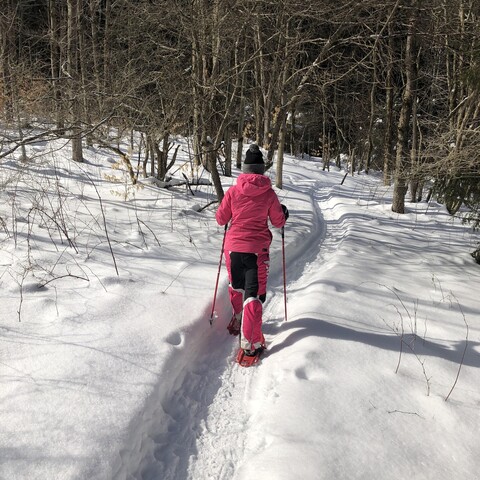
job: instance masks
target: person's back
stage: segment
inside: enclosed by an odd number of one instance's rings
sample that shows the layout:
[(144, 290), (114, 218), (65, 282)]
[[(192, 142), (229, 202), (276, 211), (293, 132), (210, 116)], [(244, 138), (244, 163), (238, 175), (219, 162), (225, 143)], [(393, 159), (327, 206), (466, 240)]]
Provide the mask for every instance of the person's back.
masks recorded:
[(251, 145), (246, 154), (242, 173), (238, 178), (237, 183), (228, 190), (216, 213), (217, 222), (221, 225), (231, 224), (226, 234), (224, 247), (226, 263), (230, 281), (229, 291), (233, 312), (233, 316), (228, 327), (229, 332), (234, 335), (241, 333), (241, 346), (247, 356), (255, 357), (266, 347), (261, 327), (262, 323), (262, 303), (265, 301), (269, 262), (269, 251), (272, 235), (268, 227), (268, 219), (277, 228), (282, 228), (288, 217), (288, 210), (281, 205), (268, 177), (263, 176), (264, 168), (263, 156), (257, 145)]
[(276, 195), (271, 186), (270, 179), (262, 175), (244, 173), (239, 176), (237, 183), (229, 189), (217, 212), (216, 218), (220, 226), (232, 221), (226, 237), (225, 248), (232, 251), (250, 253), (260, 253), (269, 248), (272, 236), (268, 228), (268, 218), (276, 228), (281, 228), (285, 222), (285, 217), (281, 206)]

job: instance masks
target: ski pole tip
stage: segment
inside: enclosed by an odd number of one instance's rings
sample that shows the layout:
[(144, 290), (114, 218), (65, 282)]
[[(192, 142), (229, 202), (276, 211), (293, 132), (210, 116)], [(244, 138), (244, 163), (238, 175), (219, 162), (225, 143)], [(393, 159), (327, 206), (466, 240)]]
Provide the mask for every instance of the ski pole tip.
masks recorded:
[(215, 319), (216, 320), (218, 317), (218, 315), (216, 311), (213, 311), (211, 315), (209, 320), (210, 326), (212, 326)]

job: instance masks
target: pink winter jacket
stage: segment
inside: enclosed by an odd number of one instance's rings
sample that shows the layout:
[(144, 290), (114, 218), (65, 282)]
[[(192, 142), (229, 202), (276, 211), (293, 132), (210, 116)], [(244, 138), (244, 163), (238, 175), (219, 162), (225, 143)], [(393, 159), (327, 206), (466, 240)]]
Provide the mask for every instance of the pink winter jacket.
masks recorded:
[(226, 234), (225, 245), (225, 251), (230, 251), (246, 253), (257, 253), (268, 252), (272, 237), (271, 233), (268, 227), (268, 218), (277, 229), (283, 227), (285, 223), (285, 217), (279, 200), (271, 185), (270, 179), (262, 174), (240, 174), (235, 185), (229, 188), (216, 213), (216, 220), (219, 225), (226, 225), (231, 219), (231, 224)]

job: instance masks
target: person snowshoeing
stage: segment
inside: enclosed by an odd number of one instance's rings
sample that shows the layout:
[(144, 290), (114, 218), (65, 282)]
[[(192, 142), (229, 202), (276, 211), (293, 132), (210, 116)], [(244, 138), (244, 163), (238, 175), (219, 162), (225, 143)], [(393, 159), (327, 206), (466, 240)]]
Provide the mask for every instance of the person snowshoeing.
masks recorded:
[(281, 205), (268, 177), (264, 176), (265, 166), (262, 153), (257, 144), (252, 144), (246, 152), (242, 170), (235, 185), (228, 189), (216, 213), (217, 224), (223, 226), (231, 222), (225, 237), (224, 253), (229, 280), (229, 296), (233, 311), (233, 315), (228, 327), (229, 332), (234, 335), (241, 334), (240, 346), (246, 356), (258, 356), (266, 346), (262, 330), (262, 305), (265, 300), (269, 265), (269, 248), (273, 237), (268, 226), (268, 219), (275, 228), (282, 228), (285, 224), (289, 214), (285, 206)]

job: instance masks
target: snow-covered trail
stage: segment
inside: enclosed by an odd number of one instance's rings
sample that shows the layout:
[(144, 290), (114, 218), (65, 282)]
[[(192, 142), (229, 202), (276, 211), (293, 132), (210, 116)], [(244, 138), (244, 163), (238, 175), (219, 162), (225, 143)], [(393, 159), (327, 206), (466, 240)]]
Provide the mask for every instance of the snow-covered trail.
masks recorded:
[[(268, 348), (262, 359), (262, 363), (258, 368), (242, 369), (233, 362), (233, 357), (237, 350), (236, 343), (230, 352), (228, 365), (221, 375), (221, 385), (211, 404), (207, 408), (207, 418), (202, 423), (202, 433), (196, 444), (196, 449), (190, 460), (190, 465), (187, 479), (192, 480), (202, 478), (228, 480), (249, 477), (249, 462), (258, 452), (263, 450), (270, 442), (269, 436), (262, 431), (261, 419), (265, 411), (280, 395), (280, 388), (283, 381), (281, 370), (272, 366), (285, 360), (281, 353), (291, 342), (291, 324), (288, 324), (288, 307), (298, 302), (309, 302), (303, 292), (300, 297), (290, 293), (301, 291), (310, 283), (311, 277), (321, 271), (328, 259), (335, 255), (335, 246), (341, 233), (335, 229), (327, 234), (326, 227), (319, 204), (326, 199), (331, 186), (322, 187), (319, 183), (313, 182), (309, 185), (299, 184), (299, 178), (289, 178), (290, 184), (299, 186), (299, 190), (308, 191), (309, 207), (314, 219), (311, 225), (315, 227), (307, 235), (293, 240), (287, 247), (287, 324), (285, 320), (285, 312), (283, 282), (280, 259), (281, 250), (277, 249), (273, 254), (275, 260), (269, 280), (268, 298), (264, 308), (264, 322), (263, 329)], [(305, 369), (298, 369), (296, 375), (300, 378), (308, 378)], [(185, 478), (181, 476), (172, 478)]]
[[(1, 218), (11, 218), (12, 197), (23, 200), (12, 218), (28, 218), (29, 205), (37, 205), (37, 192), (50, 189), (52, 172), (57, 180), (47, 197), (52, 211), (61, 202), (75, 236), (78, 253), (64, 249), (60, 232), (47, 221), (15, 221), (17, 244), (2, 243), (1, 393), (0, 479), (184, 480), (261, 478), (267, 480), (393, 479), (442, 480), (478, 478), (480, 312), (476, 292), (480, 291), (480, 271), (469, 255), (479, 237), (436, 202), (409, 204), (405, 216), (391, 212), (391, 188), (384, 187), (377, 174), (348, 176), (334, 168), (324, 173), (319, 159), (288, 158), (284, 171), (284, 189), (277, 192), (291, 213), (285, 232), (287, 266), (288, 322), (284, 321), (281, 235), (274, 228), (264, 329), (269, 347), (258, 368), (242, 369), (233, 362), (238, 340), (228, 335), (226, 327), (230, 315), (225, 267), (222, 272), (217, 305), (218, 321), (208, 326), (223, 230), (216, 225), (212, 210), (197, 210), (214, 198), (213, 189), (199, 189), (194, 198), (187, 192), (141, 187), (127, 199), (123, 181), (115, 189), (103, 179), (113, 159), (92, 149), (84, 168), (101, 189), (102, 206), (95, 191), (61, 153), (13, 187), (13, 197), (4, 191)], [(107, 226), (121, 276), (115, 275), (111, 251), (104, 240), (103, 226)], [(11, 317), (19, 308), (19, 285), (23, 321)], [(32, 258), (35, 270), (23, 277)], [(236, 179), (224, 178), (227, 189)], [(46, 288), (37, 288), (43, 280), (50, 280)]]
[[(255, 427), (256, 416), (260, 414), (262, 406), (255, 401), (257, 388), (265, 388), (256, 381), (258, 368), (242, 369), (233, 361), (238, 348), (238, 337), (229, 337), (226, 327), (230, 313), (227, 291), (227, 281), (225, 277), (219, 288), (216, 309), (218, 317), (212, 328), (208, 327), (209, 312), (205, 312), (195, 332), (186, 332), (191, 341), (180, 344), (177, 353), (171, 357), (167, 367), (178, 373), (175, 384), (168, 387), (159, 386), (158, 396), (153, 396), (142, 418), (138, 423), (136, 454), (120, 463), (130, 466), (131, 478), (146, 480), (160, 479), (167, 480), (201, 479), (230, 480), (238, 477), (242, 466), (261, 443), (266, 441)], [(291, 203), (308, 201), (300, 215), (302, 219), (290, 219), (309, 226), (303, 235), (289, 235), (289, 225), (286, 226), (285, 245), (287, 264), (287, 293), (302, 276), (303, 271), (316, 261), (325, 233), (317, 198), (321, 193), (320, 185), (306, 177), (289, 179), (298, 189), (293, 188), (287, 193)], [(277, 338), (285, 319), (282, 265), (282, 246), (279, 233), (275, 232), (271, 252), (271, 264), (267, 300), (264, 306), (264, 332), (268, 348), (262, 362), (275, 361), (274, 356), (282, 350)], [(276, 396), (275, 383), (281, 379), (272, 378), (265, 393), (270, 398)]]
[[(458, 317), (443, 341), (438, 332), (438, 324), (453, 315), (444, 309), (435, 288), (429, 293), (435, 300), (431, 306), (427, 296), (419, 307), (415, 293), (431, 280), (428, 272), (414, 278), (419, 259), (430, 250), (416, 247), (431, 243), (433, 234), (440, 234), (426, 214), (411, 214), (407, 229), (387, 208), (386, 190), (373, 178), (350, 179), (341, 187), (342, 173), (333, 172), (318, 182), (318, 162), (307, 163), (302, 173), (293, 174), (287, 179), (288, 188), (279, 195), (292, 212), (286, 230), (288, 321), (284, 321), (281, 235), (274, 231), (264, 328), (268, 349), (258, 367), (243, 370), (234, 363), (238, 340), (228, 335), (226, 327), (230, 314), (225, 273), (220, 284), (217, 306), (218, 318), (211, 329), (208, 325), (209, 304), (189, 329), (169, 336), (173, 351), (156, 388), (139, 418), (132, 420), (131, 441), (123, 455), (121, 474), (114, 478), (133, 480), (244, 480), (257, 475), (265, 480), (353, 478), (408, 478), (421, 469), (420, 480), (450, 479), (458, 456), (468, 473), (475, 468), (466, 446), (472, 444), (473, 433), (463, 440), (451, 420), (451, 407), (443, 400), (458, 367), (459, 347), (448, 348), (452, 338), (463, 338), (464, 332)], [(436, 334), (416, 347), (436, 377), (427, 396), (417, 356), (405, 354), (400, 375), (396, 375), (399, 341), (394, 329), (398, 314), (397, 298), (410, 308), (419, 308), (418, 317)], [(448, 231), (437, 244), (441, 255), (451, 255), (451, 248), (461, 248), (461, 240)], [(432, 453), (428, 445), (440, 434), (453, 438)], [(462, 413), (468, 419), (471, 392), (463, 389), (459, 395), (465, 403)], [(476, 359), (470, 356), (470, 369), (462, 369), (462, 378), (475, 375)], [(425, 264), (436, 266), (439, 252), (433, 252)], [(388, 288), (394, 284), (398, 298)], [(409, 275), (412, 287), (402, 280)], [(378, 459), (383, 466), (380, 472), (377, 467)], [(453, 263), (450, 268), (463, 268)], [(452, 445), (459, 446), (452, 454)], [(458, 255), (456, 262), (465, 261)]]

